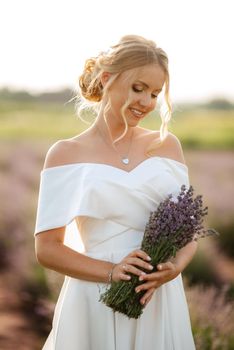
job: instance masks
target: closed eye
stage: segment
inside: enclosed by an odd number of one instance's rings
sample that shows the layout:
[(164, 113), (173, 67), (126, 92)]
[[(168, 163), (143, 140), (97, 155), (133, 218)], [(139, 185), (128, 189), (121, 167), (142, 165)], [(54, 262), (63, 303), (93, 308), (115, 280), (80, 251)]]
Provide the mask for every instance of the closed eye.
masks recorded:
[[(139, 86), (133, 85), (132, 88), (134, 92), (139, 93), (143, 92), (144, 90), (144, 88)], [(153, 94), (150, 96), (154, 99), (156, 99), (158, 96), (158, 94)]]
[(143, 88), (138, 87), (134, 86), (132, 87), (133, 91), (138, 93), (143, 92)]

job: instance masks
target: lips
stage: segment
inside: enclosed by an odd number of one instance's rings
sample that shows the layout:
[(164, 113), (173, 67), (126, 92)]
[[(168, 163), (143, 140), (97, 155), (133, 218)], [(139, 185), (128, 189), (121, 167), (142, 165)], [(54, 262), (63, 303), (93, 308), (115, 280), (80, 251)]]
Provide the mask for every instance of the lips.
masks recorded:
[(129, 108), (131, 112), (134, 116), (138, 118), (142, 118), (145, 114), (145, 111), (140, 110), (135, 108)]

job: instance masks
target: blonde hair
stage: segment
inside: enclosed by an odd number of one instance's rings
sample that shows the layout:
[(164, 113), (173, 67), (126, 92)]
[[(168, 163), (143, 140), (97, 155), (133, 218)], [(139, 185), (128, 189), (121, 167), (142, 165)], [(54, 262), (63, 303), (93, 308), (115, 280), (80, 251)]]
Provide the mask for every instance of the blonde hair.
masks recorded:
[[(136, 35), (128, 35), (121, 38), (118, 44), (114, 45), (106, 52), (102, 52), (96, 57), (90, 58), (86, 60), (84, 70), (79, 79), (80, 94), (84, 99), (78, 108), (78, 115), (81, 116), (82, 109), (83, 110), (91, 107), (97, 110), (100, 108), (100, 103), (103, 99), (106, 93), (117, 77), (122, 73), (129, 70), (151, 64), (156, 64), (160, 66), (164, 72), (165, 76), (164, 97), (164, 101), (167, 109), (165, 111), (162, 104), (160, 111), (160, 115), (162, 122), (160, 128), (160, 135), (159, 139), (153, 141), (147, 151), (148, 154), (161, 144), (164, 141), (168, 134), (168, 124), (170, 120), (172, 108), (169, 96), (169, 82), (168, 59), (167, 55), (161, 48), (157, 47), (156, 43), (152, 41)], [(101, 81), (102, 72), (107, 72), (111, 74), (111, 77), (103, 89)], [(127, 131), (127, 123), (124, 115), (124, 111), (129, 101), (129, 96), (123, 107), (122, 105), (121, 111), (125, 125), (125, 131), (118, 140), (124, 136)], [(104, 118), (106, 111), (111, 107), (108, 102), (104, 109)]]

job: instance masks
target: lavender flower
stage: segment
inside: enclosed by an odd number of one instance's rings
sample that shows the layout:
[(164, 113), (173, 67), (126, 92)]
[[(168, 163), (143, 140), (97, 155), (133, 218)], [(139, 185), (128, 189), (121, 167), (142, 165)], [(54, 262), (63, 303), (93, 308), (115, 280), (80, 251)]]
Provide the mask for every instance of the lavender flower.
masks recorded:
[[(151, 212), (147, 223), (145, 229), (141, 247), (151, 258), (151, 264), (155, 266), (151, 273), (156, 271), (156, 267), (159, 263), (164, 262), (175, 256), (177, 251), (192, 241), (197, 241), (199, 238), (218, 233), (213, 229), (205, 230), (203, 226), (203, 217), (208, 214), (208, 207), (203, 208), (202, 196), (200, 194), (193, 199), (194, 190), (191, 185), (186, 191), (186, 186), (182, 184), (180, 194), (174, 199), (171, 193), (164, 201), (160, 203), (156, 211)], [(112, 282), (110, 288), (101, 295), (100, 300), (115, 311), (125, 314), (130, 318), (137, 318), (142, 314), (144, 306), (140, 304), (140, 300), (145, 292), (136, 293), (135, 288), (141, 283), (136, 275), (131, 274), (131, 281), (126, 281)]]

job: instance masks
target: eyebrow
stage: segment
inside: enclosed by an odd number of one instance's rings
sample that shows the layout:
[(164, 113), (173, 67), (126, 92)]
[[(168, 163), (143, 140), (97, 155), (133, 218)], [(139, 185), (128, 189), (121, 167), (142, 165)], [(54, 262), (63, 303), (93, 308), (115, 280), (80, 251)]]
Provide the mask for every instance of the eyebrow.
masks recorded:
[[(137, 83), (141, 83), (143, 85), (147, 88), (149, 88), (149, 86), (145, 83), (142, 81), (138, 80)], [(163, 90), (161, 89), (155, 89), (154, 91), (160, 92)]]

